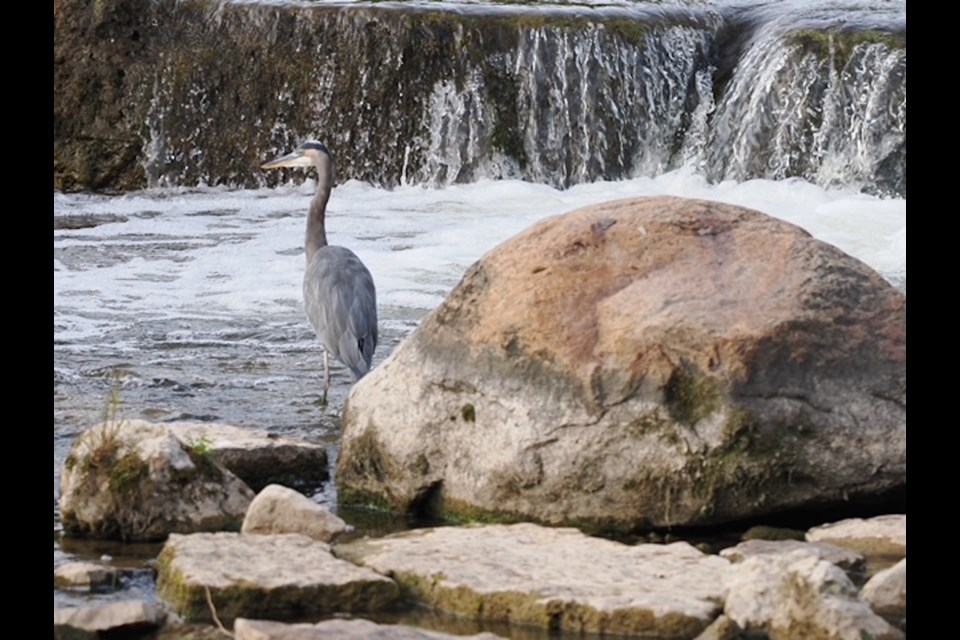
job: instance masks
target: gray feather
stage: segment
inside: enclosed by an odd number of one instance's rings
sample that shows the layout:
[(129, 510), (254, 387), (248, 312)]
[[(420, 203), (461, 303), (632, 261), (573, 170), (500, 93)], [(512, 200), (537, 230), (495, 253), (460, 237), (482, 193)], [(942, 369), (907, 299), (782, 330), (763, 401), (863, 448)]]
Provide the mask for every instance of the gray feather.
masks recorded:
[(375, 286), (370, 272), (350, 249), (338, 246), (325, 246), (316, 251), (304, 275), (304, 297), (306, 314), (324, 348), (333, 356), (345, 364), (357, 379), (361, 378), (370, 368), (378, 337), (376, 299)]

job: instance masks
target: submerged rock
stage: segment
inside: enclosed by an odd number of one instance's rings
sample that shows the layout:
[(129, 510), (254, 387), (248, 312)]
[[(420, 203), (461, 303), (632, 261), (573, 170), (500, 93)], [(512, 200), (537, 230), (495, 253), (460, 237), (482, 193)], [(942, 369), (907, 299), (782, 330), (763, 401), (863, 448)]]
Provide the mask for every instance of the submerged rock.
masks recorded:
[(743, 636), (740, 628), (735, 622), (725, 615), (721, 615), (708, 626), (695, 640), (741, 640)]
[(333, 557), (327, 544), (297, 534), (249, 535), (230, 533), (171, 535), (158, 558), (158, 592), (187, 622), (204, 622), (212, 620), (207, 595), (224, 624), (238, 617), (276, 619), (280, 620), (339, 612), (379, 611), (391, 608), (399, 601), (400, 593), (396, 583), (375, 572)]
[(235, 640), (452, 640), (456, 639), (471, 640), (495, 640), (501, 637), (490, 633), (482, 633), (468, 636), (454, 635), (407, 626), (379, 624), (364, 619), (342, 620), (330, 620), (312, 624), (288, 624), (259, 620), (249, 620), (241, 618), (236, 620), (234, 628)]
[(328, 457), (324, 446), (294, 438), (279, 436), (264, 431), (214, 423), (193, 423), (179, 422), (164, 424), (179, 438), (195, 450), (202, 451), (212, 459), (238, 476), (254, 491), (259, 491), (269, 484), (275, 483), (297, 488), (302, 487), (315, 487), (329, 479)]
[(720, 612), (723, 598), (722, 573), (730, 564), (720, 557), (703, 554), (686, 543), (630, 546), (587, 536), (575, 530), (550, 528), (525, 524), (426, 529), (336, 546), (336, 554), (395, 578), (418, 603), (470, 618), (538, 626), (555, 632), (645, 635), (666, 638), (695, 638)]
[(288, 533), (298, 533), (323, 542), (330, 542), (342, 533), (349, 530), (349, 526), (340, 518), (323, 507), (296, 491), (279, 485), (269, 485), (255, 497), (248, 510), (241, 529), (242, 533), (263, 534)]
[(872, 611), (867, 603), (859, 599), (856, 588), (843, 571), (833, 564), (816, 558), (803, 551), (794, 551), (786, 554), (769, 554), (754, 556), (732, 566), (726, 580), (727, 593), (724, 612), (746, 632), (764, 632), (774, 640), (808, 640), (815, 638), (838, 640), (862, 640), (867, 637), (876, 640), (899, 640), (905, 636)]
[(241, 480), (209, 458), (178, 440), (168, 428), (138, 420), (105, 421), (84, 432), (75, 442), (64, 464), (60, 484), (60, 508), (64, 532), (69, 535), (129, 540), (158, 540), (173, 532), (212, 531), (227, 529), (239, 529), (246, 510), (254, 494)]
[(347, 400), (337, 474), (340, 500), (456, 518), (480, 517), (617, 530), (720, 523), (779, 511), (875, 497), (906, 483), (906, 299), (870, 268), (797, 227), (755, 211), (721, 203), (654, 196), (600, 204), (544, 220), (493, 249), (471, 267), (457, 287), (387, 359), (354, 386)]
[(121, 577), (121, 572), (118, 568), (91, 562), (70, 562), (56, 568), (54, 572), (54, 583), (56, 587), (90, 591), (110, 590), (116, 587)]

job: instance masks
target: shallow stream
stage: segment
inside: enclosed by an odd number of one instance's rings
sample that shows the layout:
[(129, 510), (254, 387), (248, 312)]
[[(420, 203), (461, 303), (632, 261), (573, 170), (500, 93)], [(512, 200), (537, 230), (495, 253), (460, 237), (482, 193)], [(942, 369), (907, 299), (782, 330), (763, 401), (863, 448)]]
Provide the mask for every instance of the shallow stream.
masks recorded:
[[(180, 189), (153, 190), (114, 197), (54, 193), (54, 567), (71, 560), (111, 558), (111, 563), (136, 569), (117, 591), (103, 594), (81, 594), (54, 589), (54, 607), (123, 598), (154, 598), (149, 562), (160, 546), (61, 540), (57, 505), (60, 468), (77, 434), (100, 419), (113, 389), (119, 389), (121, 417), (160, 421), (213, 421), (260, 429), (326, 444), (332, 463), (337, 454), (340, 414), (351, 381), (347, 370), (335, 364), (329, 405), (320, 406), (322, 353), (301, 311), (303, 218), (314, 184), (258, 190)], [(828, 191), (799, 180), (709, 184), (697, 174), (680, 171), (649, 179), (587, 184), (563, 191), (519, 181), (485, 182), (439, 189), (405, 187), (387, 192), (352, 180), (334, 190), (328, 211), (330, 243), (350, 246), (365, 261), (377, 282), (381, 340), (374, 358), (375, 367), (458, 282), (465, 269), (486, 251), (540, 218), (592, 203), (630, 196), (666, 194), (711, 198), (745, 205), (791, 221), (864, 261), (906, 291), (906, 202), (899, 199), (881, 199), (853, 192)], [(340, 514), (357, 527), (356, 535), (376, 535), (413, 526), (406, 518), (344, 510)], [(331, 483), (317, 489), (314, 499), (336, 510), (336, 487)], [(424, 626), (449, 624), (424, 615)]]

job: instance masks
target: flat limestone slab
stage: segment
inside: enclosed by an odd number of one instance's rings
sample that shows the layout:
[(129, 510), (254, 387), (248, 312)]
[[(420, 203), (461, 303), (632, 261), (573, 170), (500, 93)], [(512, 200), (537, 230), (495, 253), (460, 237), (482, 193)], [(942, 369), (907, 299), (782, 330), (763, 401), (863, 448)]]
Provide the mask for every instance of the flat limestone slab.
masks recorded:
[(630, 546), (585, 535), (575, 529), (524, 524), (437, 528), (407, 532), (379, 539), (358, 541), (335, 547), (335, 554), (394, 577), (416, 599), (427, 605), (472, 618), (541, 626), (552, 631), (648, 635), (665, 638), (694, 638), (721, 612), (723, 601), (723, 573), (730, 565), (726, 559), (705, 554), (686, 543)]
[(208, 451), (212, 459), (245, 481), (256, 492), (273, 482), (293, 487), (317, 485), (329, 479), (328, 458), (325, 446), (293, 438), (278, 436), (265, 431), (217, 423), (165, 423), (178, 438), (189, 446), (200, 447)]
[(382, 575), (331, 556), (329, 545), (298, 534), (250, 535), (231, 533), (171, 535), (158, 558), (158, 593), (188, 622), (211, 622), (207, 596), (208, 591), (220, 619), (226, 623), (240, 617), (286, 619), (337, 612), (371, 611), (390, 608), (400, 597), (397, 584)]
[(120, 580), (121, 571), (115, 567), (89, 562), (70, 562), (54, 569), (54, 586), (64, 588), (90, 590), (102, 590), (114, 587)]
[(750, 557), (761, 555), (789, 553), (793, 551), (802, 551), (818, 559), (826, 561), (836, 565), (848, 573), (859, 573), (863, 571), (865, 563), (865, 559), (863, 555), (850, 549), (826, 543), (810, 542), (804, 542), (793, 540), (749, 540), (721, 551), (720, 555), (735, 563), (740, 562)]
[(139, 600), (128, 600), (86, 607), (67, 607), (54, 610), (54, 629), (56, 637), (96, 637), (103, 632), (139, 631), (146, 632), (155, 628), (163, 623), (165, 615), (155, 604)]
[(458, 638), (462, 640), (496, 640), (502, 637), (489, 633), (485, 633), (469, 636), (454, 635), (401, 625), (378, 624), (364, 619), (340, 620), (329, 620), (315, 624), (302, 623), (298, 624), (288, 624), (259, 620), (237, 619), (234, 628), (235, 640), (452, 640)]
[(868, 558), (870, 573), (889, 567), (906, 556), (906, 514), (892, 514), (863, 519), (851, 518), (815, 527), (807, 532), (806, 539), (811, 542), (824, 542), (855, 550)]

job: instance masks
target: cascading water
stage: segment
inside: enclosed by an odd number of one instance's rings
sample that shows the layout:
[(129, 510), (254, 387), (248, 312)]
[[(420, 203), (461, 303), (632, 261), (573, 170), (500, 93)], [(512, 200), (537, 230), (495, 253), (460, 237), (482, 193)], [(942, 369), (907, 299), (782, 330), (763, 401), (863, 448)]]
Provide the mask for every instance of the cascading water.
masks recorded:
[(414, 181), (442, 185), (485, 178), (519, 178), (560, 187), (599, 179), (658, 174), (675, 164), (673, 159), (691, 108), (695, 111), (701, 97), (696, 91), (696, 71), (706, 58), (710, 40), (705, 31), (683, 26), (648, 32), (639, 47), (617, 45), (620, 38), (599, 24), (580, 29), (536, 28), (523, 33), (516, 48), (467, 71), (462, 88), (446, 80), (435, 85), (424, 118), (423, 162)]
[(164, 34), (151, 39), (149, 64), (133, 65), (128, 75), (149, 78), (129, 99), (145, 101), (123, 110), (144, 118), (124, 140), (138, 139), (142, 176), (150, 186), (213, 184), (253, 187), (272, 181), (257, 171), (258, 161), (311, 137), (320, 137), (338, 152), (338, 175), (388, 187), (414, 183), (442, 186), (488, 178), (517, 178), (563, 188), (595, 180), (655, 176), (688, 164), (712, 180), (802, 177), (821, 186), (853, 188), (879, 194), (905, 195), (906, 80), (905, 7), (892, 3), (882, 11), (854, 4), (771, 2), (740, 6), (730, 0), (699, 5), (626, 3), (612, 7), (485, 5), (473, 3), (351, 4), (181, 3), (155, 19)]
[(708, 134), (704, 167), (713, 180), (802, 177), (824, 187), (847, 187), (905, 196), (906, 86), (906, 50), (891, 45), (892, 36), (876, 41), (866, 38), (861, 42), (836, 30), (802, 31), (776, 23), (763, 28), (739, 64), (719, 104)]

